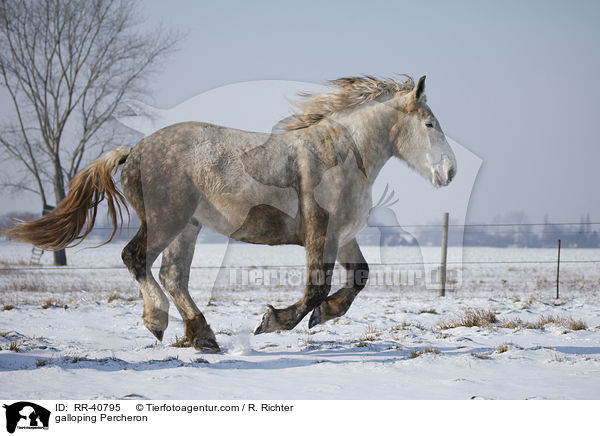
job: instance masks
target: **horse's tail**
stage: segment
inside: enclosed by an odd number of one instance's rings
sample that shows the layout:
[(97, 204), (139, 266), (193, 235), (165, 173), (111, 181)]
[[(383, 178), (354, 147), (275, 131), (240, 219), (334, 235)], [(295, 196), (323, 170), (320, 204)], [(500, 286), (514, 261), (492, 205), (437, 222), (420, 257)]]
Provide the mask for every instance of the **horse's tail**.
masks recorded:
[(124, 147), (117, 147), (88, 165), (72, 179), (68, 194), (51, 213), (33, 221), (17, 221), (14, 228), (2, 231), (11, 238), (37, 246), (44, 249), (56, 250), (67, 247), (75, 241), (81, 242), (91, 231), (95, 222), (98, 204), (106, 197), (108, 204), (108, 209), (113, 228), (112, 234), (105, 244), (111, 241), (122, 224), (122, 205), (128, 211), (125, 199), (115, 186), (112, 175), (120, 165), (125, 162), (132, 149)]

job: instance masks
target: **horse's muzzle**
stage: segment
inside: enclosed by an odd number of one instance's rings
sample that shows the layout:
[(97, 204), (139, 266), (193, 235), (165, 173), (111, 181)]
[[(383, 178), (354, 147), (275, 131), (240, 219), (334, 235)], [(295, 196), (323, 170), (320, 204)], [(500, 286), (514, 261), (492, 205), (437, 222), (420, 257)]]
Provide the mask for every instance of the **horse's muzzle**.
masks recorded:
[(434, 165), (432, 171), (432, 176), (431, 183), (437, 188), (448, 185), (452, 181), (456, 174), (456, 166), (454, 162), (446, 155), (444, 155), (438, 164)]

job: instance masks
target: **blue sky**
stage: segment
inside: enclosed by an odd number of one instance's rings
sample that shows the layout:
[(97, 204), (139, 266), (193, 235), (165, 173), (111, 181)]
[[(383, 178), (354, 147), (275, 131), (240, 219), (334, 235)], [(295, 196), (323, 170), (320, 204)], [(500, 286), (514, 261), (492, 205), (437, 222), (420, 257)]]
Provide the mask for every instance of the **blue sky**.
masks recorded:
[[(398, 72), (418, 76), (426, 74), (428, 102), (448, 135), (484, 160), (470, 201), (469, 216), (470, 221), (487, 221), (508, 211), (522, 210), (534, 221), (539, 221), (547, 212), (553, 220), (572, 221), (589, 211), (593, 219), (600, 220), (600, 202), (598, 196), (600, 149), (595, 128), (599, 119), (600, 75), (600, 2), (351, 2), (214, 2), (180, 1), (166, 2), (157, 0), (140, 3), (150, 26), (159, 23), (187, 31), (187, 37), (165, 65), (161, 65), (150, 84), (154, 94), (148, 102), (158, 107), (169, 108), (210, 89), (242, 81), (274, 79), (321, 83), (332, 78), (363, 73), (388, 76)], [(23, 204), (3, 195), (4, 208)]]

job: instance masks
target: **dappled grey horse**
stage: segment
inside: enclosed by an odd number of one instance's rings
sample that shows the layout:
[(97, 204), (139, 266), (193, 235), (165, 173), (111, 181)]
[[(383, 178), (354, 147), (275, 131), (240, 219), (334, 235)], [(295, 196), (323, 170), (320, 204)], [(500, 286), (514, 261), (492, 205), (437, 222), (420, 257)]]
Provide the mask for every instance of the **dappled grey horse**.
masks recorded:
[[(197, 236), (202, 226), (240, 241), (259, 244), (297, 244), (305, 247), (307, 278), (303, 297), (287, 308), (269, 307), (256, 330), (255, 334), (292, 329), (310, 312), (309, 328), (343, 315), (368, 281), (368, 266), (354, 237), (367, 223), (372, 204), (371, 188), (380, 170), (391, 157), (398, 157), (437, 187), (449, 184), (456, 172), (455, 157), (436, 118), (425, 101), (425, 76), (416, 83), (409, 76), (404, 82), (367, 76), (334, 79), (330, 93), (306, 95), (293, 116), (282, 121), (279, 132), (271, 134), (248, 132), (200, 122), (187, 122), (166, 127), (145, 138), (132, 148), (117, 147), (92, 163), (73, 179), (67, 198), (50, 214), (32, 222), (22, 222), (6, 232), (13, 237), (47, 249), (61, 248), (84, 239), (92, 229), (100, 200), (106, 199), (116, 234), (125, 200), (112, 181), (112, 173), (122, 164), (122, 190), (141, 221), (139, 231), (123, 250), (121, 258), (139, 285), (144, 301), (143, 323), (160, 341), (167, 327), (169, 302), (151, 271), (152, 265), (161, 252), (163, 256), (159, 278), (183, 318), (186, 337), (195, 348), (205, 351), (219, 351), (215, 335), (188, 292), (189, 274)], [(348, 283), (330, 296), (330, 280), (336, 260), (347, 270)]]

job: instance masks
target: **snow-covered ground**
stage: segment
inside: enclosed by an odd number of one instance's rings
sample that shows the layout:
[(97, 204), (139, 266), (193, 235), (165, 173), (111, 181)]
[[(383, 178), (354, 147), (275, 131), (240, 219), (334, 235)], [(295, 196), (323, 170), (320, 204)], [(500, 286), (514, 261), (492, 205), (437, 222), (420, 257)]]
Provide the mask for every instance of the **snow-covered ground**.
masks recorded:
[[(70, 249), (68, 269), (51, 268), (51, 254), (44, 254), (41, 269), (28, 266), (32, 246), (0, 242), (0, 397), (10, 399), (146, 398), (151, 399), (449, 399), (489, 398), (504, 399), (600, 399), (600, 263), (568, 263), (574, 260), (600, 260), (600, 250), (563, 250), (561, 258), (561, 299), (555, 300), (555, 250), (531, 249), (450, 248), (449, 262), (465, 261), (460, 277), (457, 263), (450, 266), (458, 288), (442, 298), (421, 279), (424, 273), (412, 264), (418, 254), (408, 247), (364, 249), (369, 260), (382, 259), (389, 263), (409, 263), (385, 268), (411, 268), (405, 281), (386, 283), (385, 275), (376, 276), (376, 270), (386, 270), (373, 264), (372, 280), (344, 317), (309, 330), (306, 319), (292, 331), (253, 336), (267, 303), (281, 308), (299, 298), (303, 289), (297, 284), (304, 253), (300, 247), (269, 247), (238, 244), (231, 247), (199, 245), (192, 272), (191, 291), (217, 335), (224, 354), (206, 356), (191, 349), (170, 346), (183, 334), (183, 322), (172, 304), (168, 329), (161, 344), (141, 324), (142, 304), (135, 284), (120, 262), (121, 242), (93, 249)], [(495, 317), (489, 325), (451, 327), (470, 310), (480, 309)], [(426, 247), (421, 254), (424, 259), (439, 258), (439, 247)], [(515, 261), (549, 261), (535, 264), (485, 263)], [(213, 287), (221, 262), (237, 268), (224, 269)]]

